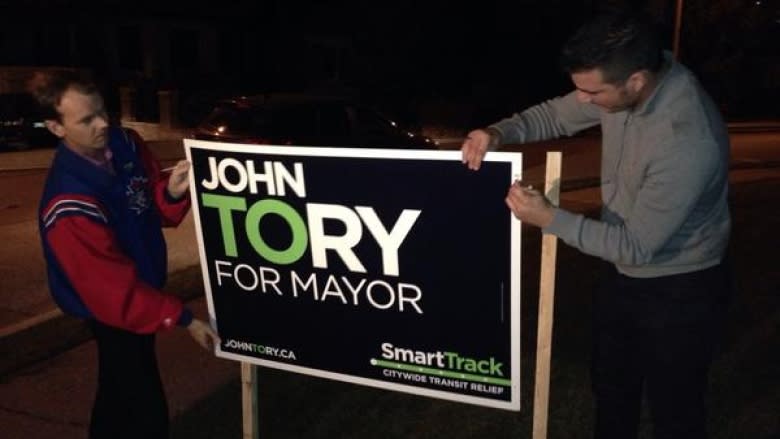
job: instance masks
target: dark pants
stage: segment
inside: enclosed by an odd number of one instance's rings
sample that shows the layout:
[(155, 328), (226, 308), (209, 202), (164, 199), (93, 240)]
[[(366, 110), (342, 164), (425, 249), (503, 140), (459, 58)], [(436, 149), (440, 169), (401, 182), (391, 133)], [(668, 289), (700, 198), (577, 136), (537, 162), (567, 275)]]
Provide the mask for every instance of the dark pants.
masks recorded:
[(90, 423), (90, 439), (146, 438), (155, 439), (168, 438), (168, 408), (158, 369), (154, 335), (141, 335), (108, 326), (95, 321), (90, 321), (90, 326), (97, 342), (98, 354), (98, 385)]
[(595, 439), (631, 439), (637, 436), (643, 388), (646, 392), (656, 439), (698, 439), (707, 438), (705, 404), (708, 371), (721, 330), (724, 313), (731, 289), (731, 277), (726, 263), (715, 267), (691, 273), (654, 278), (631, 278), (612, 271), (594, 298), (594, 341), (592, 379), (596, 403)]

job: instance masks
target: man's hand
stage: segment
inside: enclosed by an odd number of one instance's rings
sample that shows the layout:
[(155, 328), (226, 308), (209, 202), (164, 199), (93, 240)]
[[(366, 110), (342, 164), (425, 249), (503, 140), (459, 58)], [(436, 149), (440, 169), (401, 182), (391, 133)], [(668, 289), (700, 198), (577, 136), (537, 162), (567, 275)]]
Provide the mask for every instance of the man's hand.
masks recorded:
[(181, 160), (176, 165), (171, 172), (167, 187), (168, 194), (174, 199), (179, 199), (186, 193), (189, 188), (189, 182), (188, 175), (190, 168), (190, 163), (185, 160)]
[(193, 318), (187, 329), (194, 340), (206, 350), (213, 352), (215, 346), (219, 345), (220, 339), (218, 335), (210, 325), (199, 319)]
[(500, 142), (500, 133), (492, 128), (473, 130), (468, 134), (461, 147), (463, 163), (468, 165), (469, 169), (476, 170), (480, 168), (482, 161), (488, 150), (496, 149)]
[(482, 129), (479, 129), (469, 132), (461, 147), (462, 157), (462, 161), (472, 170), (478, 170), (490, 144), (490, 134), (486, 131)]
[(505, 200), (506, 203), (516, 218), (526, 223), (542, 228), (549, 226), (553, 222), (554, 212), (552, 205), (543, 194), (529, 186), (522, 186), (518, 181), (511, 185)]

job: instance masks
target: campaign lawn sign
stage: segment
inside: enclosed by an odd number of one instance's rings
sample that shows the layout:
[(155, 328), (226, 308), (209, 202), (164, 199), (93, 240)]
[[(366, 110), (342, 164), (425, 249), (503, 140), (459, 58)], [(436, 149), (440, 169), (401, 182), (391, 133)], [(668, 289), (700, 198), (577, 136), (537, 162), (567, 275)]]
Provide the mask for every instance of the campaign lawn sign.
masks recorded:
[(477, 173), (462, 164), (459, 151), (437, 151), (259, 146), (187, 140), (184, 147), (192, 165), (191, 180), (193, 211), (209, 312), (223, 343), (216, 349), (219, 357), (336, 380), (503, 409), (520, 410), (520, 226), (503, 200), (512, 181), (521, 177), (521, 153), (492, 152)]

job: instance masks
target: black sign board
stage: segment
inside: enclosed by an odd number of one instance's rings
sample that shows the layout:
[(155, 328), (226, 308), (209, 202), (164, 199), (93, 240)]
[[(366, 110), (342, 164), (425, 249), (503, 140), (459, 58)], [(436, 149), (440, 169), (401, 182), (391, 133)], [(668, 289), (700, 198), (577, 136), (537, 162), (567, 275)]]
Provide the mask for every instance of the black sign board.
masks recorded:
[(185, 140), (187, 155), (192, 164), (193, 210), (209, 309), (222, 340), (217, 356), (327, 378), (405, 392), (511, 410), (520, 410), (520, 225), (503, 202), (510, 183), (521, 175), (521, 154), (491, 152), (478, 172), (468, 170), (457, 151), (411, 151), (368, 149), (281, 147), (230, 144)]

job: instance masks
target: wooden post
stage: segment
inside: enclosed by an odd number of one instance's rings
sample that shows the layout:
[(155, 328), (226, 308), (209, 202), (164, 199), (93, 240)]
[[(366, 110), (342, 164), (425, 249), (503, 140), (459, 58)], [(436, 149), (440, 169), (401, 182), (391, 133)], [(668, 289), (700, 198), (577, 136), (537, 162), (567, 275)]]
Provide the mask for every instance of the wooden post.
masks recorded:
[(680, 51), (681, 31), (682, 27), (683, 7), (683, 0), (676, 0), (675, 16), (674, 21), (673, 49), (674, 58), (678, 61), (680, 60)]
[(242, 401), (243, 423), (243, 439), (259, 439), (257, 395), (257, 367), (251, 363), (241, 362)]
[[(547, 435), (547, 428), (549, 397), (550, 367), (552, 336), (556, 264), (557, 238), (553, 235), (543, 233), (541, 251), (541, 265), (536, 360), (533, 424), (533, 439), (545, 439)], [(546, 197), (555, 205), (559, 204), (561, 165), (561, 152), (548, 152), (546, 159), (545, 190)]]

